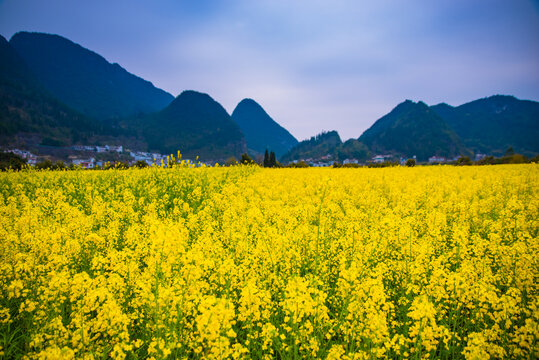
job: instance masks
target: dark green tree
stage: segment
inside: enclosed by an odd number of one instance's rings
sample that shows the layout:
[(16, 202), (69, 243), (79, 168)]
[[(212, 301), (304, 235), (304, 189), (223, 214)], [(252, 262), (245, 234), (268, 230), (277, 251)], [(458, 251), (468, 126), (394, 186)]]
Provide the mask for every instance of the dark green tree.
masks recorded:
[(513, 164), (518, 164), (525, 163), (529, 162), (527, 157), (516, 153), (514, 154), (508, 158), (508, 163)]
[(145, 161), (141, 160), (138, 160), (134, 165), (134, 167), (139, 168), (144, 168), (148, 167), (148, 165)]
[(293, 168), (308, 168), (309, 166), (305, 161), (301, 160), (302, 161), (294, 162), (296, 163), (293, 162), (287, 165), (286, 167)]
[(405, 162), (405, 166), (410, 167), (412, 167), (416, 165), (416, 160), (412, 158), (411, 159), (407, 159), (406, 164)]
[(65, 163), (63, 161), (59, 160), (57, 160), (54, 164), (52, 168), (52, 169), (57, 170), (65, 170), (66, 168)]
[(272, 150), (270, 153), (269, 162), (269, 167), (275, 167), (277, 166), (276, 157), (275, 159), (275, 154)]
[(120, 161), (116, 163), (114, 167), (119, 170), (125, 170), (129, 168), (129, 164), (125, 161)]
[(225, 165), (228, 166), (234, 166), (238, 165), (238, 163), (235, 157), (232, 156), (230, 157), (225, 161)]
[(515, 154), (514, 150), (512, 146), (510, 146), (505, 152), (505, 156), (511, 156)]
[(26, 160), (19, 156), (15, 154), (6, 152), (0, 152), (0, 170), (6, 170), (8, 169), (19, 170), (26, 164)]
[(51, 160), (47, 159), (44, 160), (36, 164), (35, 168), (39, 170), (51, 169), (53, 168), (53, 164)]
[(269, 156), (268, 151), (266, 148), (264, 156), (263, 165), (264, 167), (268, 167), (270, 166), (269, 163)]
[(461, 156), (457, 159), (456, 164), (456, 165), (461, 166), (468, 165), (472, 165), (472, 163), (469, 157), (467, 156)]
[(241, 164), (252, 164), (253, 162), (252, 158), (246, 153), (243, 153), (241, 156)]

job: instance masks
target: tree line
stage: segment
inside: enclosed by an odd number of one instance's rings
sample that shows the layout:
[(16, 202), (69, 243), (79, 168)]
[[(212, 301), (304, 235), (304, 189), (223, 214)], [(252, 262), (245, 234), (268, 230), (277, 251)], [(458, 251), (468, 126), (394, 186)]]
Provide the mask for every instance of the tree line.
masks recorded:
[[(477, 161), (473, 161), (467, 156), (461, 156), (456, 161), (443, 163), (447, 165), (463, 166), (470, 165), (486, 165), (509, 164), (534, 163), (539, 163), (539, 154), (531, 158), (514, 152), (512, 148), (509, 148), (502, 157), (487, 156)], [(259, 163), (255, 162), (247, 153), (242, 154), (239, 163), (233, 156), (225, 162), (224, 166), (249, 165), (257, 165), (268, 168), (277, 168), (281, 167), (298, 168), (306, 168), (310, 166), (303, 160), (289, 164), (285, 166), (277, 161), (274, 151), (269, 151), (266, 149), (263, 160)], [(20, 170), (28, 167), (27, 160), (16, 154), (8, 152), (0, 152), (0, 171), (13, 170)], [(80, 167), (73, 164), (66, 165), (63, 161), (59, 160), (54, 162), (48, 159), (46, 159), (37, 163), (33, 168), (37, 170), (71, 170), (80, 169)], [(150, 166), (144, 161), (138, 160), (133, 165), (125, 161), (111, 162), (107, 162), (100, 166), (93, 167), (102, 170), (113, 169), (144, 168)], [(382, 163), (370, 163), (363, 165), (353, 163), (347, 164), (342, 164), (338, 162), (333, 162), (332, 168), (386, 167), (400, 166), (400, 163), (395, 161), (386, 161)], [(170, 157), (164, 165), (168, 167), (179, 166), (181, 157), (178, 153), (178, 158)], [(415, 159), (408, 159), (404, 165), (408, 167), (412, 167), (417, 165)]]

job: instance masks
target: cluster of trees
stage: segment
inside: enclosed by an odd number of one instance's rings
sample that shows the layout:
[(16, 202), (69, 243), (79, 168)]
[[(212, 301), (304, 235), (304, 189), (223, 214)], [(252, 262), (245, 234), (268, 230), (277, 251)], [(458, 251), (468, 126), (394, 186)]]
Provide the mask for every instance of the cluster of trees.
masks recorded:
[[(50, 159), (46, 159), (36, 164), (34, 168), (38, 170), (75, 170), (80, 168), (79, 166), (72, 164), (66, 165), (63, 161), (59, 160), (53, 163)], [(97, 166), (93, 169), (99, 170), (118, 169), (122, 170), (130, 167), (129, 163), (124, 161), (114, 162), (115, 163), (107, 162), (102, 165), (104, 166)], [(139, 160), (138, 162), (132, 166), (134, 167), (144, 167)], [(145, 162), (141, 162), (147, 166), (149, 166)]]
[[(391, 167), (398, 166), (401, 164), (397, 161), (386, 161), (379, 163), (375, 163), (371, 162), (367, 164), (367, 167), (370, 168), (376, 168)], [(411, 166), (413, 165), (409, 165), (407, 166)]]
[(487, 165), (510, 164), (537, 163), (539, 163), (539, 154), (532, 158), (529, 158), (521, 154), (514, 154), (512, 155), (496, 158), (492, 156), (488, 156), (480, 160), (476, 161), (472, 161), (467, 157), (460, 157), (455, 163), (455, 165)]
[(337, 161), (333, 163), (333, 168), (357, 168), (362, 167), (362, 166), (356, 163), (351, 163), (343, 164)]
[(0, 170), (4, 171), (8, 169), (19, 170), (23, 168), (26, 164), (26, 160), (19, 156), (15, 154), (8, 152), (0, 152)]
[[(521, 154), (515, 153), (512, 148), (509, 148), (503, 157), (496, 158), (489, 156), (474, 162), (467, 156), (462, 156), (452, 163), (448, 163), (456, 166), (477, 165), (513, 164), (528, 163), (539, 163), (539, 155), (529, 158)], [(279, 167), (300, 168), (305, 168), (310, 167), (304, 160), (284, 166), (277, 161), (274, 152), (266, 150), (264, 156), (263, 162), (258, 164), (246, 153), (242, 154), (239, 163), (233, 156), (225, 162), (225, 166), (246, 165), (259, 165), (265, 167), (275, 168)], [(20, 170), (27, 166), (27, 161), (18, 155), (8, 152), (0, 152), (0, 171), (10, 170)], [(46, 159), (34, 165), (36, 170), (73, 170), (79, 168), (73, 164), (67, 165), (61, 160), (54, 162), (48, 159)], [(150, 166), (144, 161), (140, 160), (131, 165), (126, 161), (106, 162), (103, 166), (94, 168), (104, 170), (113, 169), (144, 168)], [(386, 161), (381, 163), (369, 163), (365, 166), (371, 168), (391, 167), (401, 165), (396, 161)], [(332, 168), (358, 168), (364, 166), (355, 163), (343, 164), (335, 161)], [(168, 167), (180, 165), (181, 159), (179, 152), (177, 160), (173, 155), (167, 161)], [(408, 167), (412, 167), (416, 165), (416, 159), (408, 159), (404, 165)]]
[(410, 167), (414, 167), (416, 164), (416, 160), (412, 158), (411, 159), (407, 159), (406, 164), (405, 162), (405, 166)]
[(246, 153), (242, 154), (239, 163), (234, 157), (230, 157), (225, 163), (226, 166), (233, 166), (241, 164), (245, 165), (256, 164), (265, 167), (273, 167), (271, 168), (279, 167), (283, 167), (276, 159), (274, 151), (270, 151), (270, 152), (266, 149), (262, 163), (258, 164)]
[(242, 164), (245, 165), (256, 164), (253, 160), (247, 153), (244, 153), (241, 155), (240, 162), (237, 161), (235, 157), (231, 157), (225, 162), (225, 166), (234, 166)]
[(539, 163), (539, 155), (535, 155), (532, 159), (526, 156), (518, 153), (515, 153), (513, 148), (510, 147), (505, 151), (504, 156), (496, 158), (492, 156), (487, 156), (479, 160), (474, 162), (470, 158), (466, 156), (462, 156), (458, 158), (454, 165), (460, 166), (467, 165), (486, 165), (509, 164), (534, 163)]
[(268, 154), (268, 150), (266, 149), (265, 151), (263, 163), (263, 167), (280, 167), (280, 164), (277, 162), (274, 151), (270, 151), (269, 156)]
[[(28, 167), (26, 159), (23, 158), (18, 155), (8, 152), (0, 152), (0, 171), (15, 170), (21, 170)], [(54, 162), (49, 159), (45, 159), (37, 163), (33, 168), (37, 170), (74, 170), (80, 168), (73, 164), (66, 165), (63, 161), (59, 160)], [(100, 169), (104, 170), (111, 169), (127, 169), (130, 167), (129, 163), (122, 161), (117, 162), (107, 162), (101, 167), (95, 167), (95, 169)], [(138, 161), (131, 167), (142, 168), (149, 166), (143, 161)]]
[[(9, 170), (20, 170), (27, 167), (27, 161), (18, 155), (7, 152), (2, 152), (0, 155), (0, 170), (4, 171)], [(52, 170), (56, 170), (75, 169), (74, 165), (67, 166), (61, 161), (57, 161), (53, 163), (51, 160), (47, 159), (36, 164), (34, 168), (38, 170), (42, 170), (47, 169)]]
[[(371, 162), (366, 165), (361, 165), (356, 163), (352, 163), (342, 164), (338, 162), (333, 163), (333, 168), (358, 168), (362, 167), (375, 168), (392, 167), (401, 165), (396, 161), (385, 161), (380, 163), (375, 163)], [(414, 159), (408, 159), (406, 163), (406, 166), (415, 166), (416, 163)]]
[(297, 162), (288, 164), (287, 167), (292, 168), (307, 168), (310, 166), (304, 161), (302, 160)]

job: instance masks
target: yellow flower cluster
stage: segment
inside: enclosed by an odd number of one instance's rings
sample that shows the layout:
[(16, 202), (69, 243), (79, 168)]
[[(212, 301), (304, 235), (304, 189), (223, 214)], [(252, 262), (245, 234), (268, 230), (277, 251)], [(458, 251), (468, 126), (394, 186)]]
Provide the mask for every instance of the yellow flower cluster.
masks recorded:
[(307, 358), (352, 359), (393, 358), (433, 359), (539, 358), (539, 168), (538, 164), (485, 167), (432, 167), (365, 169), (264, 169), (252, 166), (204, 168), (183, 167), (96, 171), (29, 171), (0, 173), (0, 357), (31, 359), (238, 359)]

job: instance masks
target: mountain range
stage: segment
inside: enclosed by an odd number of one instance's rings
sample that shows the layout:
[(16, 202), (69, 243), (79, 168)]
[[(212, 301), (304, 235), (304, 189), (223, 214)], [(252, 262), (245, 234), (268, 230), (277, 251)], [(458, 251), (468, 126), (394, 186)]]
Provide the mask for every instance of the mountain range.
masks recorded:
[(419, 162), (426, 162), (430, 156), (449, 159), (455, 158), (462, 155), (467, 156), (478, 153), (501, 156), (510, 148), (524, 155), (533, 156), (539, 153), (539, 102), (520, 100), (512, 96), (495, 95), (487, 98), (477, 100), (455, 107), (445, 104), (440, 104), (430, 107), (424, 103), (407, 100), (399, 104), (386, 115), (379, 119), (357, 139), (351, 139), (342, 144), (337, 131), (326, 132), (301, 142), (280, 159), (284, 162), (303, 159), (320, 159), (328, 155), (334, 160), (355, 159), (363, 162), (376, 154), (390, 155), (395, 158), (415, 156)]
[(145, 80), (130, 73), (119, 65), (110, 63), (100, 55), (58, 35), (22, 32), (14, 35), (9, 42), (0, 36), (0, 147), (37, 145), (44, 146), (67, 146), (75, 144), (123, 144), (139, 150), (173, 153), (180, 149), (186, 157), (218, 161), (232, 157), (238, 158), (245, 151), (256, 157), (268, 150), (273, 151), (282, 162), (304, 159), (354, 159), (365, 161), (376, 154), (410, 157), (415, 155), (419, 161), (425, 161), (431, 156), (450, 158), (477, 153), (501, 155), (510, 147), (523, 154), (533, 156), (539, 152), (539, 103), (508, 96), (496, 95), (454, 107), (444, 103), (430, 106), (422, 102), (405, 101), (377, 121), (358, 138), (343, 142), (336, 131), (326, 132), (300, 142), (274, 119), (253, 99), (242, 99), (230, 116), (223, 107), (208, 95), (194, 91), (184, 91), (176, 98)]

